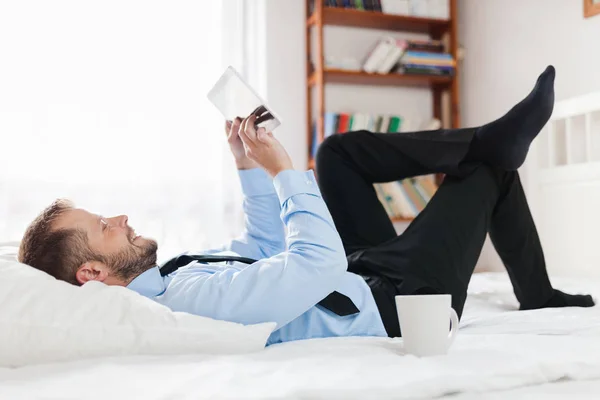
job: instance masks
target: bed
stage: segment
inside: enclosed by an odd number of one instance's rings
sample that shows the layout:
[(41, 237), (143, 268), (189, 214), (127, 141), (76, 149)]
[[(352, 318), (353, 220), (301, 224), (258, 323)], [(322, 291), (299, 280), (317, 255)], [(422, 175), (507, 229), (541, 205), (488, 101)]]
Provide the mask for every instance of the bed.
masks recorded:
[[(421, 399), (446, 398), (454, 400), (509, 399), (600, 399), (600, 307), (549, 309), (520, 312), (506, 272), (487, 272), (474, 275), (457, 339), (447, 356), (418, 358), (404, 354), (401, 339), (369, 338), (337, 338), (302, 341), (272, 346), (260, 352), (242, 355), (212, 356), (203, 355), (103, 358), (0, 370), (0, 399), (203, 399), (207, 398), (226, 399)], [(600, 200), (600, 147), (596, 138), (600, 130), (600, 92), (557, 103), (548, 131), (534, 147), (525, 169), (528, 195), (534, 215), (537, 220), (554, 286), (570, 293), (590, 293), (600, 300), (599, 256), (597, 250), (597, 221), (600, 217), (597, 205)]]
[[(480, 273), (473, 277), (459, 335), (447, 356), (420, 359), (403, 353), (401, 339), (365, 338), (343, 338), (308, 340), (272, 346), (260, 352), (242, 355), (214, 356), (145, 356), (92, 359), (65, 363), (31, 366), (14, 369), (0, 369), (0, 399), (156, 399), (253, 398), (393, 399), (450, 397), (454, 399), (544, 398), (562, 398), (561, 394), (577, 393), (579, 399), (596, 399), (600, 390), (600, 307), (554, 309), (520, 312), (505, 273)], [(600, 294), (600, 280), (565, 278), (554, 278), (553, 285), (568, 291), (593, 293), (597, 298)]]

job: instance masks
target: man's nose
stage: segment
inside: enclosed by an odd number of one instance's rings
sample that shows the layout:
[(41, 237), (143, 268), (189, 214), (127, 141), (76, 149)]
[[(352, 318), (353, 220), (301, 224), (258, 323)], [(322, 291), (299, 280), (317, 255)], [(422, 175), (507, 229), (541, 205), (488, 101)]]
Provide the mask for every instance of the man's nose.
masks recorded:
[(128, 219), (127, 215), (122, 215), (118, 216), (111, 218), (111, 223), (115, 226), (122, 227), (126, 227), (127, 225)]

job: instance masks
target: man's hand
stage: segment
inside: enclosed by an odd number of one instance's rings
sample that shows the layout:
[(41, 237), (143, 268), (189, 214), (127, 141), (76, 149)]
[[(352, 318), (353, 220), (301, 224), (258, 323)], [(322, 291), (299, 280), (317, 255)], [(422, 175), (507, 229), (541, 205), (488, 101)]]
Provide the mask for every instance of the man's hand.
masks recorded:
[(249, 159), (246, 155), (244, 146), (239, 136), (239, 131), (241, 127), (242, 119), (237, 117), (234, 121), (227, 121), (225, 129), (230, 149), (235, 159), (237, 168), (241, 170), (257, 168), (260, 166), (257, 163)]
[(274, 177), (284, 170), (293, 169), (292, 161), (285, 149), (277, 139), (273, 136), (271, 132), (267, 132), (264, 128), (255, 129), (255, 124), (256, 116), (252, 115), (243, 121), (239, 132), (239, 136), (243, 144), (247, 158), (258, 164), (269, 174)]

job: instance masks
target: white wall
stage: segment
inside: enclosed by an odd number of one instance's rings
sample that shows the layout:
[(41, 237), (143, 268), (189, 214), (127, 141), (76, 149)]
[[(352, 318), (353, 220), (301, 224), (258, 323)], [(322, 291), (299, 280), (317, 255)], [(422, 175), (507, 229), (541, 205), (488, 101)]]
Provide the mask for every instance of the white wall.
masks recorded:
[(265, 96), (271, 107), (281, 116), (282, 124), (276, 131), (277, 136), (288, 150), (297, 169), (304, 169), (307, 165), (306, 122), (305, 79), (306, 74), (304, 21), (304, 1), (296, 0), (263, 0), (265, 13), (265, 42), (266, 48), (264, 54), (266, 58), (264, 65), (266, 74), (265, 87), (266, 91)]
[(459, 0), (460, 29), (459, 35), (462, 46), (466, 48), (466, 57), (463, 64), (462, 97), (462, 116), (464, 125), (472, 125), (486, 122), (499, 116), (530, 91), (538, 74), (550, 63), (557, 68), (556, 99), (560, 100), (600, 89), (600, 74), (597, 69), (600, 64), (600, 16), (584, 19), (583, 14), (583, 2), (578, 0)]
[[(555, 85), (557, 101), (587, 93), (600, 90), (600, 74), (597, 69), (600, 64), (600, 16), (584, 19), (583, 14), (583, 1), (576, 0), (459, 0), (459, 36), (466, 53), (462, 66), (461, 94), (463, 126), (473, 126), (485, 123), (503, 114), (531, 90), (539, 73), (549, 64), (555, 65), (557, 72)], [(501, 263), (488, 243), (482, 256), (481, 264), (494, 269), (501, 268)], [(527, 186), (527, 175), (522, 170), (523, 180)]]

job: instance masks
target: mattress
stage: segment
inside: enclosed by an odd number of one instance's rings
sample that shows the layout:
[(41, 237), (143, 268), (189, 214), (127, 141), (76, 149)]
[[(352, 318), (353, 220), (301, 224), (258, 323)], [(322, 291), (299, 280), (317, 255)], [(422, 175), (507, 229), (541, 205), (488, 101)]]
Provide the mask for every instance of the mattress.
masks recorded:
[[(559, 394), (576, 393), (578, 399), (598, 398), (600, 383), (600, 307), (552, 309), (520, 312), (505, 273), (484, 273), (473, 276), (459, 334), (447, 356), (420, 358), (404, 354), (401, 339), (373, 338), (336, 338), (301, 341), (275, 345), (254, 354), (219, 356), (194, 355), (180, 356), (105, 358), (58, 364), (33, 366), (16, 369), (0, 369), (0, 399), (125, 399), (142, 398), (146, 400), (171, 399), (241, 399), (245, 398), (326, 399), (425, 399), (449, 396), (453, 399), (554, 398)], [(588, 292), (600, 297), (600, 282), (587, 279), (564, 278), (553, 280), (554, 286), (572, 292)]]

